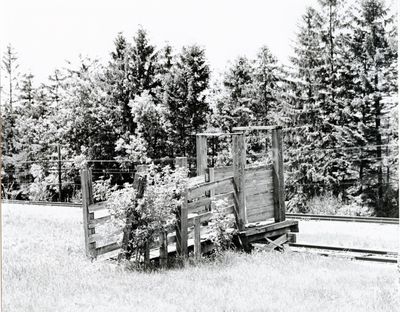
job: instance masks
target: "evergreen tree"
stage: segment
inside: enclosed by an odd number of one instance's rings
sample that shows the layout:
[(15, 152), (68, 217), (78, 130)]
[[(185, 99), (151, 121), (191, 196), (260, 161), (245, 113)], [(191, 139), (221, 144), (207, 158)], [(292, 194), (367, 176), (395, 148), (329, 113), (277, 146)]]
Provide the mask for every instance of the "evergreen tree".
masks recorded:
[(165, 86), (164, 103), (168, 111), (168, 119), (170, 126), (169, 132), (171, 137), (171, 142), (174, 148), (173, 155), (178, 156), (195, 155), (194, 134), (203, 131), (207, 123), (206, 117), (209, 112), (209, 105), (206, 99), (206, 93), (209, 83), (210, 71), (206, 61), (205, 50), (195, 45), (194, 46), (184, 47), (178, 57), (171, 71), (171, 75), (166, 76)]
[(352, 103), (353, 117), (352, 124), (357, 125), (360, 147), (366, 146), (360, 150), (358, 163), (360, 186), (357, 193), (364, 203), (374, 204), (377, 215), (387, 215), (384, 199), (385, 186), (383, 176), (383, 153), (382, 146), (384, 142), (382, 137), (383, 129), (381, 121), (385, 112), (397, 105), (397, 85), (392, 83), (397, 80), (397, 46), (390, 44), (390, 26), (393, 30), (393, 19), (388, 15), (388, 11), (382, 0), (364, 0), (358, 2), (358, 6), (354, 10), (351, 40), (351, 45), (353, 65), (352, 70), (357, 74), (353, 81), (354, 99)]

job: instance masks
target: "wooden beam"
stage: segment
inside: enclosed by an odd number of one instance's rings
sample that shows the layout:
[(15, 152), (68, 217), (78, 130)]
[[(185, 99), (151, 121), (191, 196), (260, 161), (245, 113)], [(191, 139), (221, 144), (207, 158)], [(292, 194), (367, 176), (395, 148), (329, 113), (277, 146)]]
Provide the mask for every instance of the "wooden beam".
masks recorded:
[(248, 131), (259, 130), (266, 131), (278, 129), (279, 129), (283, 128), (280, 126), (274, 125), (276, 126), (254, 126), (238, 127), (234, 127), (233, 126), (232, 131)]
[(246, 152), (245, 139), (244, 134), (233, 134), (233, 163), (234, 179), (237, 190), (238, 208), (238, 212), (239, 222), (238, 226), (240, 231), (244, 229), (245, 225), (247, 222), (246, 206), (245, 187), (245, 176), (246, 156)]
[(85, 248), (85, 252), (87, 257), (91, 257), (93, 256), (93, 252), (90, 247), (91, 247), (90, 243), (89, 242), (89, 206), (90, 202), (89, 181), (89, 176), (88, 169), (86, 168), (81, 171), (81, 184), (82, 200), (83, 222), (84, 236)]
[(194, 218), (194, 255), (196, 260), (199, 260), (201, 257), (201, 229), (200, 216), (198, 216)]
[(196, 155), (197, 171), (197, 175), (203, 175), (205, 170), (207, 167), (207, 137), (202, 135), (197, 134), (196, 137)]
[(271, 251), (277, 248), (281, 249), (285, 248), (281, 245), (287, 242), (287, 234), (283, 234), (274, 240), (272, 240), (267, 237), (265, 237), (265, 239), (268, 243), (269, 241), (269, 248), (267, 248), (267, 251)]
[(176, 234), (176, 249), (179, 255), (184, 258), (188, 256), (188, 192), (186, 189), (183, 195), (183, 200), (182, 204), (178, 209), (177, 221)]
[(163, 268), (167, 267), (168, 261), (168, 247), (167, 236), (167, 232), (163, 231), (160, 234), (159, 238), (160, 240), (160, 247), (159, 251), (160, 257), (160, 266)]
[(285, 213), (284, 180), (283, 163), (282, 140), (281, 130), (282, 129), (278, 128), (272, 131), (272, 150), (273, 172), (273, 178), (274, 190), (273, 194), (274, 198), (274, 207), (275, 221), (280, 222), (285, 220)]

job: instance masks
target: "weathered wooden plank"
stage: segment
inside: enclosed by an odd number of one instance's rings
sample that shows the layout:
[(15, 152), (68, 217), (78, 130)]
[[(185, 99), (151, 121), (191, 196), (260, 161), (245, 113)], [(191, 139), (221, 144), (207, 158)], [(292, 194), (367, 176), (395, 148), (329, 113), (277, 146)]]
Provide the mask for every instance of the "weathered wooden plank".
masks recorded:
[(269, 248), (267, 250), (271, 251), (277, 248), (281, 249), (284, 247), (281, 245), (287, 242), (287, 236), (285, 233), (274, 240), (272, 240), (266, 236), (265, 239), (269, 244)]
[(197, 171), (197, 175), (203, 175), (205, 170), (207, 167), (207, 137), (202, 135), (197, 134), (196, 137), (196, 155)]
[(190, 203), (188, 203), (188, 212), (190, 213), (196, 209), (196, 208), (201, 207), (205, 207), (211, 204), (212, 199), (208, 197), (204, 197), (206, 198), (201, 198), (197, 200)]
[(243, 230), (247, 221), (246, 205), (245, 190), (245, 175), (246, 157), (246, 153), (245, 138), (243, 134), (232, 134), (233, 146), (233, 157), (234, 179), (237, 190), (238, 207), (238, 222), (239, 230)]
[(99, 203), (90, 204), (88, 208), (89, 210), (89, 212), (96, 212), (96, 211), (108, 209), (107, 206), (107, 202), (97, 202)]
[(227, 177), (227, 178), (220, 180), (212, 182), (205, 183), (188, 189), (188, 199), (191, 200), (198, 197), (204, 196), (204, 192), (214, 189), (216, 190), (219, 187), (223, 187), (230, 186), (232, 177)]
[(216, 176), (219, 175), (227, 174), (228, 175), (233, 175), (233, 166), (226, 166), (224, 167), (215, 167), (214, 170)]
[(256, 207), (265, 205), (274, 204), (274, 200), (273, 193), (266, 192), (262, 193), (253, 195), (246, 196), (246, 200), (247, 206), (248, 206), (250, 210), (252, 207)]
[(273, 171), (274, 190), (275, 216), (275, 221), (280, 222), (285, 220), (285, 212), (284, 189), (283, 161), (282, 144), (281, 129), (277, 127), (272, 133), (272, 149)]
[(160, 242), (159, 252), (160, 258), (160, 266), (164, 268), (167, 267), (168, 259), (168, 250), (167, 233), (164, 231), (163, 230), (160, 234), (159, 238)]
[(196, 216), (198, 217), (194, 218), (194, 255), (196, 260), (199, 260), (201, 257), (201, 227), (200, 216)]
[[(214, 168), (208, 168), (208, 182), (215, 182), (215, 175)], [(205, 195), (212, 198), (215, 194), (215, 189), (212, 189)], [(211, 201), (207, 206), (208, 210), (211, 211)]]
[(111, 244), (99, 247), (95, 249), (96, 256), (99, 255), (104, 254), (109, 252), (114, 251), (121, 248), (120, 244), (116, 243), (113, 243)]
[(188, 190), (185, 190), (184, 194), (183, 195), (183, 201), (181, 206), (179, 207), (178, 212), (178, 216), (176, 234), (177, 239), (176, 243), (176, 247), (178, 252), (180, 256), (185, 257), (187, 256), (188, 248), (187, 250), (188, 230)]
[(254, 242), (261, 243), (266, 243), (265, 237), (271, 238), (275, 238), (284, 234), (286, 234), (290, 232), (290, 228), (282, 228), (272, 231), (271, 231), (264, 233), (260, 233), (252, 235), (247, 237), (247, 241), (250, 243), (256, 243)]
[(92, 229), (98, 226), (103, 225), (111, 220), (111, 216), (109, 215), (90, 220), (89, 223), (88, 228), (91, 229)]
[(82, 200), (83, 222), (84, 233), (85, 251), (87, 257), (95, 256), (92, 251), (90, 247), (91, 247), (89, 241), (89, 203), (90, 203), (88, 185), (88, 171), (86, 168), (81, 171), (81, 182)]
[(268, 193), (272, 194), (273, 192), (273, 186), (272, 182), (271, 184), (264, 183), (262, 184), (252, 184), (246, 185), (246, 190), (245, 188), (246, 194), (246, 196), (249, 196), (264, 193)]
[(287, 220), (280, 222), (276, 223), (268, 224), (261, 226), (250, 228), (248, 228), (244, 231), (242, 231), (239, 233), (249, 236), (259, 233), (263, 233), (276, 230), (277, 229), (289, 227), (296, 226), (298, 225), (298, 221), (292, 220)]
[(203, 173), (203, 175), (198, 176), (188, 179), (188, 187), (189, 189), (197, 186), (198, 185), (204, 184), (206, 181), (206, 177)]

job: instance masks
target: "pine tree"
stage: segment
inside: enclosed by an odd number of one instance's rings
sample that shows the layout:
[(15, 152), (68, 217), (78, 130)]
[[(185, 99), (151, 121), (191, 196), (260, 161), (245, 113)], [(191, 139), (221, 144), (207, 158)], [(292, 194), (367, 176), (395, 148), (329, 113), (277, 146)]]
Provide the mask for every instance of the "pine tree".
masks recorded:
[(170, 126), (171, 141), (174, 148), (173, 155), (179, 155), (183, 156), (187, 155), (191, 156), (195, 155), (194, 134), (204, 130), (207, 123), (206, 117), (209, 112), (209, 105), (206, 99), (206, 92), (208, 88), (210, 72), (206, 59), (204, 50), (198, 46), (194, 46), (184, 47), (178, 56), (176, 62), (171, 71), (171, 75), (167, 76), (165, 84), (164, 104), (168, 110), (168, 119)]
[(387, 213), (384, 201), (385, 186), (383, 176), (383, 155), (382, 146), (384, 142), (382, 137), (383, 129), (381, 121), (385, 112), (397, 105), (397, 86), (394, 82), (397, 78), (397, 46), (390, 44), (389, 35), (389, 27), (393, 27), (393, 20), (388, 14), (388, 10), (382, 0), (364, 0), (358, 2), (358, 6), (354, 10), (351, 41), (351, 45), (353, 65), (353, 71), (357, 74), (354, 80), (353, 87), (355, 96), (352, 103), (353, 117), (352, 124), (357, 124), (360, 146), (366, 146), (361, 150), (358, 163), (360, 188), (358, 192), (364, 203), (374, 204), (377, 215), (386, 215)]

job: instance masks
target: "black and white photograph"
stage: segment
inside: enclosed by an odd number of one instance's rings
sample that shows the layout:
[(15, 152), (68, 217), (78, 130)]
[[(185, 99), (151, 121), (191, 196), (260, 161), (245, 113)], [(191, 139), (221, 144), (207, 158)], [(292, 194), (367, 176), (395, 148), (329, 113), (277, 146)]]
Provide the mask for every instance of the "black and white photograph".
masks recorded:
[(398, 0), (144, 0), (1, 0), (0, 5), (0, 87), (1, 293), (1, 311), (10, 312), (181, 312), (290, 312), (400, 312), (399, 144), (398, 19)]

